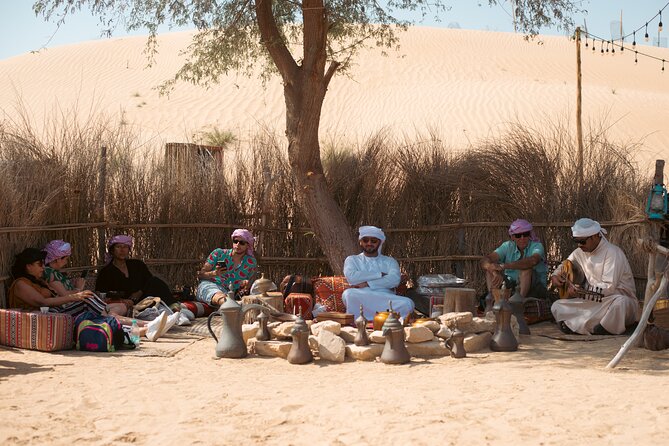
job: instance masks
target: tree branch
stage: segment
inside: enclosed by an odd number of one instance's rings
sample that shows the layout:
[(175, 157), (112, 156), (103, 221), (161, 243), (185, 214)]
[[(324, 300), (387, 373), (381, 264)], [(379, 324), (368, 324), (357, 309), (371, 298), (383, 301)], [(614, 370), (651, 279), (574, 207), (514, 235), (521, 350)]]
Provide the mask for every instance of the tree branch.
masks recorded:
[(304, 0), (302, 8), (303, 14), (303, 37), (304, 41), (303, 48), (303, 66), (305, 73), (316, 75), (321, 79), (324, 74), (327, 55), (326, 53), (327, 41), (327, 25), (323, 0)]
[(283, 41), (272, 11), (272, 0), (257, 0), (255, 7), (258, 26), (261, 36), (261, 41), (269, 53), (285, 83), (292, 83), (298, 69), (298, 66), (290, 52)]

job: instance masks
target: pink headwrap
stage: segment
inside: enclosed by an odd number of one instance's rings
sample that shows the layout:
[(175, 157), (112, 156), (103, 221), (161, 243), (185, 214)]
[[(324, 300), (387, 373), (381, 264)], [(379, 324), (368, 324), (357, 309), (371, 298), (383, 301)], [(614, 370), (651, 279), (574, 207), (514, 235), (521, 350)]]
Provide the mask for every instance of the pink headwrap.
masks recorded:
[(107, 244), (107, 251), (108, 251), (105, 255), (105, 262), (107, 263), (111, 262), (113, 258), (110, 252), (113, 246), (117, 244), (124, 244), (128, 246), (131, 251), (133, 246), (134, 240), (132, 236), (126, 235), (116, 235), (109, 240)]
[(235, 229), (230, 237), (233, 239), (237, 237), (241, 238), (247, 242), (247, 255), (254, 256), (254, 249), (255, 239), (253, 235), (249, 230), (245, 229)]
[(71, 244), (62, 240), (53, 240), (46, 244), (43, 250), (46, 252), (46, 256), (43, 262), (47, 265), (53, 261), (63, 257), (71, 255)]
[(530, 232), (530, 239), (533, 241), (538, 241), (538, 238), (534, 232), (532, 224), (526, 220), (522, 219), (517, 219), (511, 223), (511, 224), (507, 233), (511, 236), (515, 234), (519, 234), (527, 232)]

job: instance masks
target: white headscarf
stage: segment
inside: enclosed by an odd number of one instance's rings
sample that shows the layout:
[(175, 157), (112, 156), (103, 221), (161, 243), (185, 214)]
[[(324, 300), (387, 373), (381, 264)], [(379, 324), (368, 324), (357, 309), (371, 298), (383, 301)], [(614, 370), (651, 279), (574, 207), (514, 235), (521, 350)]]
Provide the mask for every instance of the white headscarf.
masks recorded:
[(594, 220), (587, 218), (582, 218), (577, 220), (571, 228), (573, 237), (588, 237), (592, 236), (596, 234), (607, 234), (607, 231), (601, 227), (600, 223)]
[(381, 250), (382, 246), (386, 239), (384, 232), (380, 228), (373, 226), (361, 226), (358, 231), (359, 233), (358, 241), (365, 237), (376, 238), (380, 240), (379, 248), (378, 249), (378, 253), (381, 254)]

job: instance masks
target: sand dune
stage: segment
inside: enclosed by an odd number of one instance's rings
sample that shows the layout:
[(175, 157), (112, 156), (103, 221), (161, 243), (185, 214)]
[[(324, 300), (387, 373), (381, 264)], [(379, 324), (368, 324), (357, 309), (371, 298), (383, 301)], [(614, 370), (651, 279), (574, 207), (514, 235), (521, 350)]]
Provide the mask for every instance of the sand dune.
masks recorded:
[[(559, 120), (568, 120), (574, 128), (575, 102), (575, 50), (573, 42), (564, 37), (547, 37), (526, 41), (521, 35), (449, 29), (414, 28), (403, 35), (401, 52), (385, 57), (373, 50), (363, 52), (357, 60), (350, 77), (340, 76), (333, 80), (325, 101), (321, 129), (321, 138), (336, 136), (358, 140), (385, 128), (397, 135), (413, 135), (433, 129), (454, 149), (464, 149), (482, 139), (503, 132), (509, 123), (520, 122), (538, 128)], [(162, 35), (156, 64), (149, 69), (143, 52), (145, 41), (144, 37), (131, 37), (59, 47), (0, 61), (0, 106), (12, 117), (19, 96), (38, 123), (56, 108), (70, 109), (76, 101), (81, 113), (92, 106), (140, 130), (145, 139), (156, 137), (165, 141), (185, 141), (195, 132), (212, 125), (241, 135), (256, 131), (260, 124), (283, 134), (284, 105), (280, 81), (274, 78), (264, 88), (259, 80), (231, 74), (209, 89), (182, 83), (167, 97), (160, 97), (154, 88), (177, 70), (183, 59), (177, 54), (188, 45), (191, 32)], [(609, 136), (620, 143), (639, 143), (634, 156), (646, 167), (656, 157), (669, 158), (669, 88), (660, 62), (641, 57), (636, 65), (631, 51), (604, 56), (583, 48), (583, 114), (585, 124), (609, 127)], [(643, 47), (643, 51), (669, 60), (669, 50)]]

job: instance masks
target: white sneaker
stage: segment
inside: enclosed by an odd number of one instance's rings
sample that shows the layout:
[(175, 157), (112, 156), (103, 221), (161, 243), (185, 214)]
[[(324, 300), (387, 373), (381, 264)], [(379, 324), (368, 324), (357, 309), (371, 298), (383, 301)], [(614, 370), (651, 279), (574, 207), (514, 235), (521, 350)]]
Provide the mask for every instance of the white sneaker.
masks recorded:
[(177, 323), (178, 326), (184, 326), (191, 325), (191, 322), (187, 315), (183, 314), (179, 312), (179, 317)]
[(179, 312), (177, 312), (167, 316), (165, 325), (164, 326), (163, 330), (160, 334), (160, 336), (162, 336), (170, 330), (178, 321), (180, 316)]
[(166, 330), (165, 329), (167, 322), (167, 315), (163, 311), (157, 318), (152, 321), (148, 323), (146, 336), (147, 340), (151, 342), (155, 342)]

